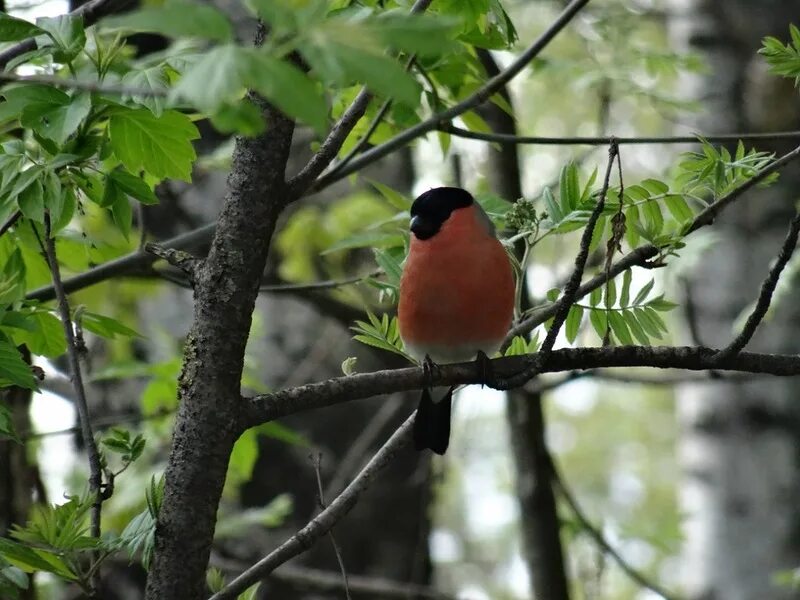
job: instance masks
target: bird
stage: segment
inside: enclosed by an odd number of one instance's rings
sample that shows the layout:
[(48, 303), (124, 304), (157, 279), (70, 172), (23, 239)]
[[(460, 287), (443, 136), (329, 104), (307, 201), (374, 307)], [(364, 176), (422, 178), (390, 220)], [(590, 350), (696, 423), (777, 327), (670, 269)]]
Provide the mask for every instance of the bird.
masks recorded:
[[(424, 192), (415, 199), (410, 208), (410, 242), (400, 281), (398, 308), (398, 330), (406, 351), (412, 357), (421, 362), (428, 378), (439, 364), (485, 359), (499, 350), (510, 327), (514, 312), (515, 286), (513, 271), (508, 255), (497, 237), (494, 225), (484, 210), (469, 192), (457, 187), (437, 187)], [(423, 388), (413, 428), (414, 443), (417, 450), (429, 449), (438, 454), (444, 454), (449, 444), (453, 386), (446, 392), (439, 402), (433, 402), (430, 385)]]

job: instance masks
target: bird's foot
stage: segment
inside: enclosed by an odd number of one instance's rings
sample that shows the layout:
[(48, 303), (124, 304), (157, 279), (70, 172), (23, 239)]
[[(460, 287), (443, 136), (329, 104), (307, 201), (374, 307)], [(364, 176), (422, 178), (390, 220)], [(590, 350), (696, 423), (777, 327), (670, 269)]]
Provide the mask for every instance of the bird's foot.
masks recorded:
[(432, 360), (428, 354), (426, 354), (422, 362), (423, 376), (424, 387), (429, 388), (433, 387), (434, 378), (435, 380), (440, 376), (441, 372), (439, 365)]
[(496, 382), (496, 378), (491, 360), (481, 349), (477, 353), (475, 361), (477, 372), (477, 376), (482, 386), (487, 385), (492, 388)]

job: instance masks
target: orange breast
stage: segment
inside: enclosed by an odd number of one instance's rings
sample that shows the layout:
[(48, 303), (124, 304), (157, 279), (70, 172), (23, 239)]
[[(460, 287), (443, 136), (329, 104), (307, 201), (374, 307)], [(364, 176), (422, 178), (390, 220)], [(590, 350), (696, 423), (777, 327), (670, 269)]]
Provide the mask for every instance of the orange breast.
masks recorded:
[(500, 242), (480, 224), (471, 208), (454, 211), (438, 233), (428, 240), (421, 241), (412, 236), (410, 250), (401, 281), (398, 314), (400, 333), (407, 346), (412, 346), (420, 353), (428, 352), (435, 361), (438, 349), (451, 349), (452, 359), (468, 360), (479, 350), (489, 353), (495, 351), (509, 329), (513, 315), (514, 297), (514, 279), (510, 262)]

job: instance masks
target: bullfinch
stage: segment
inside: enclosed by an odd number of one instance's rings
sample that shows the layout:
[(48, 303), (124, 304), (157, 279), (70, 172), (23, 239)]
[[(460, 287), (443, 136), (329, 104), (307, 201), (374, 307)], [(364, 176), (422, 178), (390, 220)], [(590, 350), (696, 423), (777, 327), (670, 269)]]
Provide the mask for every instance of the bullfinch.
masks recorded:
[[(515, 290), (512, 266), (502, 245), (496, 237), (494, 224), (468, 191), (453, 187), (440, 187), (425, 192), (414, 201), (410, 210), (410, 249), (401, 277), (398, 312), (399, 333), (408, 353), (422, 362), (428, 373), (435, 364), (462, 362), (493, 355), (499, 349), (509, 329), (513, 317)], [(452, 386), (438, 403), (433, 401), (430, 388), (423, 389), (414, 425), (414, 439), (417, 450), (428, 448), (443, 455), (449, 444)]]

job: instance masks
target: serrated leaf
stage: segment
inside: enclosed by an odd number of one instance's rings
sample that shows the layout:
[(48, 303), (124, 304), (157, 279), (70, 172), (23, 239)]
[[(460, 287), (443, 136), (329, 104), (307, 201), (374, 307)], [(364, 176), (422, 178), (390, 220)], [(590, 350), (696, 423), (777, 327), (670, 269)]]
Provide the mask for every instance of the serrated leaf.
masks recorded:
[(161, 116), (166, 106), (167, 99), (158, 94), (169, 90), (169, 80), (164, 65), (134, 70), (130, 70), (123, 75), (121, 82), (124, 88), (155, 92), (151, 94), (127, 94), (122, 98), (147, 108), (157, 117)]
[(130, 172), (137, 172), (143, 169), (158, 179), (173, 178), (190, 181), (192, 164), (196, 157), (191, 141), (200, 137), (196, 127), (186, 115), (172, 110), (166, 111), (158, 118), (147, 109), (122, 109), (112, 114), (109, 123), (110, 140), (114, 153)]
[(69, 14), (52, 17), (42, 17), (37, 20), (37, 26), (44, 30), (52, 40), (57, 50), (53, 55), (56, 62), (67, 63), (73, 60), (83, 49), (86, 43), (86, 38), (82, 16)]
[(615, 281), (613, 278), (607, 281), (604, 287), (604, 298), (603, 303), (605, 307), (610, 307), (615, 305), (617, 296), (617, 293)]
[(598, 287), (590, 292), (590, 305), (593, 307), (598, 305), (602, 299), (603, 290), (602, 287)]
[(650, 231), (652, 236), (662, 233), (664, 220), (659, 203), (652, 201), (648, 201), (642, 205), (642, 211), (647, 227), (648, 231)]
[(647, 306), (656, 310), (660, 312), (665, 312), (670, 311), (677, 307), (678, 304), (665, 300), (662, 294), (656, 298), (647, 302)]
[(571, 212), (579, 206), (581, 192), (579, 184), (577, 167), (574, 163), (570, 162), (560, 171), (559, 186), (560, 205), (564, 214)]
[(24, 343), (32, 353), (52, 358), (60, 356), (66, 352), (67, 346), (63, 326), (60, 320), (52, 314), (47, 312), (36, 312), (26, 316), (30, 330), (24, 331), (15, 337), (20, 343)]
[(693, 219), (694, 213), (681, 195), (667, 195), (664, 200), (667, 207), (673, 217), (679, 224)]
[(662, 332), (657, 323), (650, 318), (644, 308), (635, 308), (634, 311), (637, 321), (649, 336), (660, 339), (662, 336)]
[(375, 249), (374, 252), (377, 264), (381, 267), (386, 275), (387, 282), (393, 284), (398, 285), (402, 274), (402, 267), (400, 261), (395, 258), (392, 254), (386, 251)]
[(558, 223), (563, 220), (564, 216), (552, 193), (548, 187), (545, 187), (542, 193), (542, 198), (544, 202), (547, 213), (553, 223)]
[(347, 237), (334, 243), (322, 252), (323, 255), (342, 250), (366, 247), (379, 248), (402, 247), (404, 240), (403, 236), (397, 233), (377, 230), (358, 233)]
[(34, 179), (17, 197), (17, 201), (20, 210), (24, 216), (32, 221), (40, 223), (44, 223), (44, 193), (41, 181), (40, 179)]
[(392, 206), (401, 211), (408, 211), (411, 206), (411, 202), (407, 197), (386, 185), (374, 180), (368, 180), (369, 184), (373, 186)]

